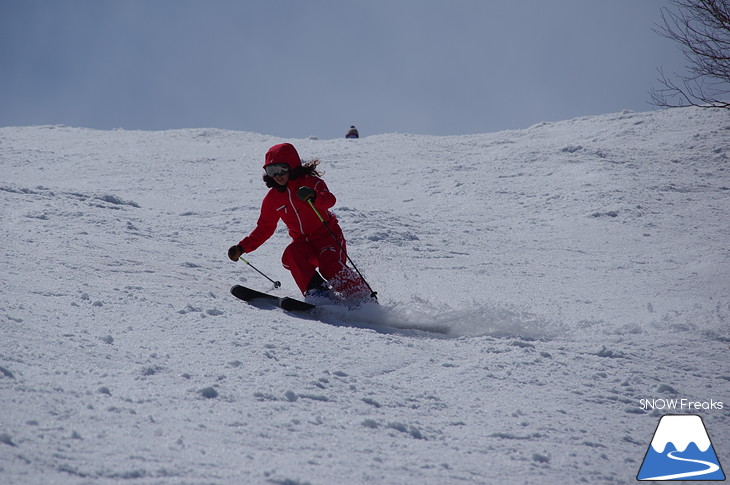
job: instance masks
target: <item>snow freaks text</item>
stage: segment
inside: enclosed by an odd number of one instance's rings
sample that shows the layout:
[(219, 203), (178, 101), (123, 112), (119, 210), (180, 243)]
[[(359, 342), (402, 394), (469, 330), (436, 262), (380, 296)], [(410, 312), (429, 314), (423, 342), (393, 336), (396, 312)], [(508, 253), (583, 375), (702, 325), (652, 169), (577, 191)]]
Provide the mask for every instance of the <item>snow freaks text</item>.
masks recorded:
[(698, 401), (682, 398), (670, 399), (662, 398), (656, 399), (640, 399), (639, 402), (640, 407), (645, 410), (660, 410), (683, 411), (716, 410), (720, 410), (724, 409), (724, 403), (720, 401), (715, 401), (711, 399), (710, 401)]

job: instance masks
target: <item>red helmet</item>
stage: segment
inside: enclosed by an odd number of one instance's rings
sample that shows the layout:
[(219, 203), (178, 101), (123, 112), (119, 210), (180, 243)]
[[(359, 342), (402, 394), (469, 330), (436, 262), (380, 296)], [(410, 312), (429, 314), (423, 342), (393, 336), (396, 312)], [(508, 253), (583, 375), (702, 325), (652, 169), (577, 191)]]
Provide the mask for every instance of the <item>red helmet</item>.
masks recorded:
[(301, 160), (295, 147), (289, 143), (283, 143), (271, 147), (266, 154), (264, 168), (269, 165), (274, 164), (285, 164), (289, 166), (291, 171), (301, 166)]

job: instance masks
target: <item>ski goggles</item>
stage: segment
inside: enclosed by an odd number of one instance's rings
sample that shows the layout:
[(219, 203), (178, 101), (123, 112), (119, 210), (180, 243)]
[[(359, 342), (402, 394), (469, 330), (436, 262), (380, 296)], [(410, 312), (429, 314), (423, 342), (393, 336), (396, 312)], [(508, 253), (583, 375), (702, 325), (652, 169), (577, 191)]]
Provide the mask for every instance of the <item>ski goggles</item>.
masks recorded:
[(274, 177), (283, 175), (289, 172), (290, 168), (287, 164), (270, 164), (265, 167), (265, 171), (268, 176), (273, 178)]

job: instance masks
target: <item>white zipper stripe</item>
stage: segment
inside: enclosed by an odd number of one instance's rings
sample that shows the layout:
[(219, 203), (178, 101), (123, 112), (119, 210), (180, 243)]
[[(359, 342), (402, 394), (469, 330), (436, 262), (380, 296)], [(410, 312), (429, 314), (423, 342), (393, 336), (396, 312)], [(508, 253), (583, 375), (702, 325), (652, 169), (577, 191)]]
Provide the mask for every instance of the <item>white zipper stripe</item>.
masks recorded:
[(298, 212), (295, 207), (293, 202), (291, 190), (288, 186), (287, 190), (290, 203), (293, 209), (293, 211), (297, 218), (299, 223), (300, 231), (301, 234), (304, 234), (303, 224)]

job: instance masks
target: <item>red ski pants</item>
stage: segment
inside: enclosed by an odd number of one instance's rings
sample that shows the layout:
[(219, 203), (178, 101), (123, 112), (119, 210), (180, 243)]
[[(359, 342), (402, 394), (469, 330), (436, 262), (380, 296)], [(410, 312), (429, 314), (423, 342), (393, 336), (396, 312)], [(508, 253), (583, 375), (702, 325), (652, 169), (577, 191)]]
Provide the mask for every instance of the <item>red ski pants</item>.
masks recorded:
[(307, 287), (318, 268), (321, 276), (331, 284), (333, 288), (347, 298), (369, 292), (361, 278), (346, 265), (346, 242), (340, 231), (332, 231), (340, 244), (338, 245), (329, 233), (317, 237), (294, 241), (286, 248), (282, 256), (282, 265), (290, 271), (297, 285), (303, 294), (307, 291)]

